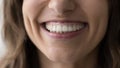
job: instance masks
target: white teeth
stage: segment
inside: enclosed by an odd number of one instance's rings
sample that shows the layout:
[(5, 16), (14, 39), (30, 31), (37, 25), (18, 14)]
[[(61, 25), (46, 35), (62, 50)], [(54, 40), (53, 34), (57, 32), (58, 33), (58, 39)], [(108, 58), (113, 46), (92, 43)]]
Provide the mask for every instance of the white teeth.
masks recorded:
[(49, 32), (62, 33), (71, 32), (79, 30), (85, 27), (86, 26), (82, 23), (46, 23), (46, 25), (45, 25), (47, 30), (51, 31)]

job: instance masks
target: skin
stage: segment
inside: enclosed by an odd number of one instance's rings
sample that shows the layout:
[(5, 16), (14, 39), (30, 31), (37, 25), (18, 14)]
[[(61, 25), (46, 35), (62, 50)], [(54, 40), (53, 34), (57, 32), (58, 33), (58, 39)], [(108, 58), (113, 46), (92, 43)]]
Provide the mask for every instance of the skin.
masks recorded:
[[(108, 16), (108, 2), (105, 0), (24, 0), (23, 3), (23, 14), (25, 27), (28, 34), (28, 35), (38, 49), (38, 51), (40, 55), (40, 59), (42, 68), (97, 68), (98, 51), (99, 47), (98, 45), (103, 38), (105, 34), (107, 28)], [(58, 20), (78, 20), (83, 21), (88, 23), (88, 25), (78, 36), (68, 39), (59, 39), (53, 38), (49, 36), (43, 31), (41, 26), (40, 23), (44, 21), (51, 20), (53, 19)]]

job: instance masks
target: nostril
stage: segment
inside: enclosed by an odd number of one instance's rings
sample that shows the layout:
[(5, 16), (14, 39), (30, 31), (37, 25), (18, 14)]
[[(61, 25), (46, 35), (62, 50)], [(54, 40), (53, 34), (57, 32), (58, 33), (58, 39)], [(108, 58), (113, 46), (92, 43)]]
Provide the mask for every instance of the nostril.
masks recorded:
[(76, 6), (74, 1), (73, 3), (71, 0), (51, 0), (49, 4), (48, 3), (48, 7), (58, 14), (66, 14), (67, 12), (67, 14), (72, 12), (75, 11)]

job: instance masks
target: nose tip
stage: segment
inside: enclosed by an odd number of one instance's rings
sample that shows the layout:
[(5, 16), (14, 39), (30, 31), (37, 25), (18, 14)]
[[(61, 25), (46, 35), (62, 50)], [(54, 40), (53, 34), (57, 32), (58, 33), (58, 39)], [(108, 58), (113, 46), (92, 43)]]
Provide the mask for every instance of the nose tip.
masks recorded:
[(63, 15), (72, 13), (75, 9), (76, 7), (75, 3), (73, 1), (75, 0), (51, 0), (48, 5), (48, 7), (58, 14)]

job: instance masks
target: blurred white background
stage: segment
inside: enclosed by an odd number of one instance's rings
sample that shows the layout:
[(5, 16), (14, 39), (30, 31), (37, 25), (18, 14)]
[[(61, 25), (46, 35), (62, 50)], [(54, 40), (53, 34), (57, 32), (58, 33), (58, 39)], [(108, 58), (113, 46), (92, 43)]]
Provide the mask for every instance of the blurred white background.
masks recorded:
[(6, 47), (3, 40), (2, 32), (3, 20), (3, 0), (0, 0), (0, 58), (4, 57), (4, 56), (6, 52)]

